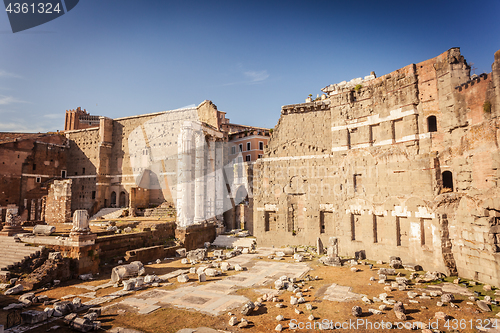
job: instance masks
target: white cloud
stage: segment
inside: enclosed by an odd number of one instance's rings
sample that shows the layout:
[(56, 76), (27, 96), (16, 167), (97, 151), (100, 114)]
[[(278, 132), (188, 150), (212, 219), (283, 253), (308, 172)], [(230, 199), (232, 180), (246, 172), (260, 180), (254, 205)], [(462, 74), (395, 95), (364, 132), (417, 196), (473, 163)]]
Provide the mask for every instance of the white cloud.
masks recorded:
[(58, 119), (62, 117), (62, 115), (60, 114), (47, 114), (43, 115), (43, 117), (51, 119)]
[(0, 70), (0, 79), (1, 77), (14, 78), (22, 78), (22, 77), (16, 74), (7, 72), (3, 70)]
[(28, 103), (28, 102), (21, 100), (15, 98), (11, 96), (0, 95), (0, 105), (7, 105), (15, 103)]
[(267, 70), (262, 70), (260, 71), (248, 71), (244, 72), (244, 75), (251, 80), (251, 83), (255, 83), (260, 82), (265, 80), (269, 77), (269, 73), (268, 75)]
[(16, 123), (12, 122), (10, 123), (0, 123), (0, 131), (7, 132), (24, 132), (33, 133), (42, 132), (46, 132), (50, 130), (49, 128), (42, 127), (38, 125), (30, 126), (23, 123)]
[[(267, 70), (256, 71), (250, 70), (252, 71), (248, 71), (240, 72), (240, 76), (242, 73), (245, 78), (245, 80), (228, 83), (222, 85), (225, 86), (244, 84), (257, 84), (262, 82), (267, 79), (270, 75), (267, 71)], [(239, 68), (242, 65), (238, 65)]]

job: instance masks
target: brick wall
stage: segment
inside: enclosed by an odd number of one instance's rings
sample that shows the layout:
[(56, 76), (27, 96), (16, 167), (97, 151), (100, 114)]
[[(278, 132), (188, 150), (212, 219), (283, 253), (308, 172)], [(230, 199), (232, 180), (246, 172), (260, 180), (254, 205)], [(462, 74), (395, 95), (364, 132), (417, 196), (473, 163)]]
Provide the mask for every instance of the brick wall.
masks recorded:
[[(410, 65), (378, 78), (367, 78), (357, 87), (346, 85), (331, 90), (330, 96), (317, 101), (283, 107), (281, 116), (263, 158), (254, 165), (254, 232), (262, 245), (315, 244), (318, 236), (326, 245), (330, 236), (339, 237), (339, 254), (350, 256), (363, 249), (369, 258), (387, 260), (392, 255), (400, 256), (404, 261), (420, 264), (426, 269), (458, 274), (500, 285), (498, 273), (497, 234), (494, 204), (487, 204), (487, 198), (498, 198), (498, 148), (496, 144), (498, 123), (495, 108), (489, 115), (483, 112), (482, 106), (486, 98), (496, 100), (496, 76), (491, 74), (460, 92), (456, 87), (468, 81), (470, 68), (458, 49), (451, 49), (435, 58)], [(436, 132), (429, 132), (428, 116), (436, 116)], [(479, 208), (476, 213), (471, 212), (471, 197)]]

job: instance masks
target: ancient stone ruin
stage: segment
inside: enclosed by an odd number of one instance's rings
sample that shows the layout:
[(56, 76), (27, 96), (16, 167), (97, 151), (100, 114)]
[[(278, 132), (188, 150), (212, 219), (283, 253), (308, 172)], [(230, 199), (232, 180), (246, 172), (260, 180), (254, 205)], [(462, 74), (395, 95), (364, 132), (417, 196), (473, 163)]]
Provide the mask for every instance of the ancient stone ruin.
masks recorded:
[(306, 103), (282, 106), (281, 116), (264, 155), (254, 166), (254, 232), (261, 245), (315, 244), (318, 236), (325, 245), (330, 237), (338, 238), (338, 255), (353, 256), (361, 250), (370, 259), (386, 259), (387, 254), (401, 257), (403, 262), (418, 264), (425, 268), (500, 285), (500, 212), (499, 189), (497, 183), (499, 166), (498, 131), (500, 112), (500, 51), (496, 52), (492, 72), (471, 77), (469, 65), (456, 47), (434, 58), (407, 66), (380, 77), (370, 75), (364, 78), (327, 86), (322, 97)]

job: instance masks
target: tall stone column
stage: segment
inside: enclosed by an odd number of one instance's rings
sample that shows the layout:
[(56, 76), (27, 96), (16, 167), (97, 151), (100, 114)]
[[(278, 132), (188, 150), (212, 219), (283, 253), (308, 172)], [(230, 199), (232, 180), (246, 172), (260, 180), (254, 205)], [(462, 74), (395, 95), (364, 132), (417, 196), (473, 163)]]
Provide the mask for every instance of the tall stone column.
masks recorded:
[(190, 187), (192, 179), (192, 162), (191, 158), (192, 148), (193, 131), (190, 122), (185, 122), (181, 128), (178, 140), (178, 155), (177, 178), (177, 213), (179, 225), (181, 227), (186, 227), (192, 223), (190, 211), (192, 211), (193, 207), (191, 200), (191, 191)]
[(199, 223), (205, 220), (205, 183), (206, 179), (205, 172), (205, 138), (202, 130), (200, 130), (195, 132), (195, 140), (196, 146), (195, 159), (195, 204), (194, 209), (195, 213), (194, 220), (195, 223)]
[(215, 176), (215, 201), (216, 199), (215, 208), (215, 214), (218, 220), (222, 220), (222, 215), (224, 212), (224, 207), (225, 185), (225, 181), (223, 171), (224, 173), (224, 142), (217, 142), (215, 152), (215, 167), (216, 171)]
[(210, 137), (208, 144), (208, 156), (206, 178), (206, 215), (205, 213), (206, 218), (211, 218), (215, 216), (215, 177), (216, 179), (215, 170), (216, 172), (215, 163), (215, 144), (216, 142), (214, 137)]

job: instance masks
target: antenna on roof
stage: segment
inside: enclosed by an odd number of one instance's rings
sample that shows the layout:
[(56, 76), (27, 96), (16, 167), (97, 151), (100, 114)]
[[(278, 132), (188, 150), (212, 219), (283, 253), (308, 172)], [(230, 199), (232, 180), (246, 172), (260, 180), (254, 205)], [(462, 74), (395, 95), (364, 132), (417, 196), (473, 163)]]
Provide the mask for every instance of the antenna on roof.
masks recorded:
[(473, 73), (474, 75), (475, 73), (475, 72), (477, 69), (477, 67), (474, 67), (474, 63), (473, 62), (469, 63), (469, 64)]

